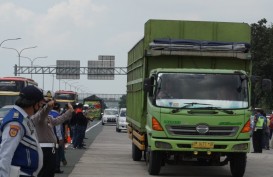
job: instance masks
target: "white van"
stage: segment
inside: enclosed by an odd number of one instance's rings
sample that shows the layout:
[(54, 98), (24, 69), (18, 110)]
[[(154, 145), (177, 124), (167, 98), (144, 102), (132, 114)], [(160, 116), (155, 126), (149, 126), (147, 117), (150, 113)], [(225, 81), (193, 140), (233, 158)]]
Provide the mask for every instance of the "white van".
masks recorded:
[(116, 124), (117, 119), (118, 115), (118, 109), (112, 108), (107, 108), (106, 110), (105, 108), (102, 118), (102, 125), (107, 124), (105, 123)]
[(126, 108), (121, 108), (119, 112), (119, 115), (117, 119), (116, 128), (116, 132), (120, 132), (122, 130), (127, 130), (127, 125), (128, 123), (126, 121)]

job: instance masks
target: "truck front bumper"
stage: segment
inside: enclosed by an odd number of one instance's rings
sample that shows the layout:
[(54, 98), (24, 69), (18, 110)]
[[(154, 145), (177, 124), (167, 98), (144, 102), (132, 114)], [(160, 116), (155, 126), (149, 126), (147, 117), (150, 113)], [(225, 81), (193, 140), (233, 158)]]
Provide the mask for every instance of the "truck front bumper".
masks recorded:
[(149, 145), (151, 149), (151, 150), (170, 151), (200, 151), (221, 152), (249, 152), (250, 150), (250, 140), (222, 140), (224, 141), (216, 140), (195, 140), (167, 139), (163, 139), (152, 137), (147, 141), (149, 141)]

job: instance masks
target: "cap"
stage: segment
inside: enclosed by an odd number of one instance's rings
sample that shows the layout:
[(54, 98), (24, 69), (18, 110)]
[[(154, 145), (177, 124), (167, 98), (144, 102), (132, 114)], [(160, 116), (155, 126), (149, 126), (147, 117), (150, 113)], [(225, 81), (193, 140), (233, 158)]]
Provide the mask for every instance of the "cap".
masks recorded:
[(32, 85), (31, 86), (27, 86), (23, 88), (20, 92), (19, 96), (28, 100), (33, 100), (37, 102), (44, 100), (43, 91), (37, 87)]
[(49, 91), (51, 90), (46, 91), (44, 90), (43, 92), (44, 98), (46, 102), (51, 101), (53, 98), (53, 92)]

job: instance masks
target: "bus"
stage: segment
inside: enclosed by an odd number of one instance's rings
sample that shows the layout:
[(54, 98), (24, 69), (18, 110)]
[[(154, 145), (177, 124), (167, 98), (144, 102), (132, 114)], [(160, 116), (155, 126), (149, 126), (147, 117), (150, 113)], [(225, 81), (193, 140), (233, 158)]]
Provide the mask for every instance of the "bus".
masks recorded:
[(21, 89), (27, 86), (31, 85), (38, 86), (38, 83), (31, 79), (23, 77), (16, 76), (13, 76), (9, 77), (0, 77), (0, 107), (2, 107), (6, 105), (14, 105), (15, 103), (15, 102), (19, 96), (19, 93)]
[(78, 93), (73, 91), (70, 91), (60, 90), (55, 92), (55, 96), (54, 97), (56, 102), (60, 104), (61, 108), (64, 108), (65, 104), (70, 103), (73, 105), (77, 103), (78, 101)]

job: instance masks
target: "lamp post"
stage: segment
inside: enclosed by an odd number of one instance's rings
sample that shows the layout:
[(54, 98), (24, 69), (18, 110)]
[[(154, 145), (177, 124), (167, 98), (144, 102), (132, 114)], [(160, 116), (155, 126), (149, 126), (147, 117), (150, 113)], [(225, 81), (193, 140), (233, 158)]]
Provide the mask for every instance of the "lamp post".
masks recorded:
[(17, 52), (18, 56), (18, 66), (20, 70), (20, 59), (21, 53), (25, 50), (35, 48), (38, 46), (32, 46), (34, 47), (30, 47), (24, 48), (19, 51), (18, 50), (14, 48), (2, 47), (2, 48), (14, 50)]
[(54, 90), (54, 74), (52, 74), (52, 78), (53, 76), (52, 81), (52, 93)]
[[(71, 89), (72, 84), (74, 84), (79, 83), (77, 81), (75, 82), (69, 83), (70, 87), (70, 91)], [(75, 87), (74, 85), (73, 87)]]
[[(82, 85), (79, 85), (77, 86), (75, 91), (77, 91), (82, 90), (80, 91), (84, 92), (88, 89), (86, 87)], [(86, 90), (83, 90), (84, 89)]]
[(67, 81), (63, 81), (63, 80), (61, 81), (65, 83), (65, 91), (66, 89), (66, 84), (68, 84), (68, 82)]
[(22, 38), (15, 38), (13, 39), (7, 39), (3, 41), (0, 43), (0, 48), (1, 46), (5, 41), (12, 40), (18, 40)]
[[(24, 58), (28, 59), (31, 63), (31, 69), (33, 66), (33, 64), (35, 60), (42, 58), (47, 58), (47, 56), (39, 57), (34, 58), (32, 59), (28, 57), (20, 56), (23, 58)], [(32, 78), (32, 72), (31, 74), (31, 80)]]

